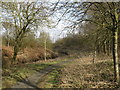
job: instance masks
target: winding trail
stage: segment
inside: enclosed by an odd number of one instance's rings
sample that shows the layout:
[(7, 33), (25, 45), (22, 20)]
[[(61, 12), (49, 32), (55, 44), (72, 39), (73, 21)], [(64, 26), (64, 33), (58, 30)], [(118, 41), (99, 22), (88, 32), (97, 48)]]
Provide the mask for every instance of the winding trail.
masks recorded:
[(41, 70), (38, 70), (37, 72), (25, 79), (23, 79), (17, 82), (17, 84), (13, 85), (10, 90), (16, 90), (16, 88), (34, 88), (34, 90), (35, 90), (39, 89), (37, 85), (41, 82), (45, 80), (45, 76), (46, 76), (51, 72), (56, 69), (61, 68), (63, 64), (68, 63), (74, 60), (65, 60), (67, 61), (63, 61), (59, 63), (51, 65)]

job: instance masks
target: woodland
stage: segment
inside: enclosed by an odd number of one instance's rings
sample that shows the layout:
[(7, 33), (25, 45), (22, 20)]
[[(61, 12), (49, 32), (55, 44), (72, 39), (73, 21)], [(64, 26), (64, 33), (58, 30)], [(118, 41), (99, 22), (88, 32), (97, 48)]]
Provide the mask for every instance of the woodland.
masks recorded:
[[(28, 1), (18, 2), (1, 2), (2, 13), (0, 23), (1, 21), (2, 27), (0, 37), (0, 52), (2, 56), (1, 60), (2, 66), (1, 71), (2, 69), (2, 84), (1, 88), (37, 88), (35, 89), (42, 88), (84, 88), (112, 88), (120, 89), (120, 2), (81, 2), (56, 0), (55, 2), (52, 2), (44, 0), (39, 0), (32, 2)], [(59, 38), (54, 41), (51, 37), (51, 32), (54, 32), (57, 26), (63, 27), (59, 24), (64, 23), (64, 30), (58, 30), (58, 33), (66, 31), (65, 36)], [(46, 28), (49, 30), (48, 32), (44, 29)], [(56, 34), (52, 34), (53, 37)]]

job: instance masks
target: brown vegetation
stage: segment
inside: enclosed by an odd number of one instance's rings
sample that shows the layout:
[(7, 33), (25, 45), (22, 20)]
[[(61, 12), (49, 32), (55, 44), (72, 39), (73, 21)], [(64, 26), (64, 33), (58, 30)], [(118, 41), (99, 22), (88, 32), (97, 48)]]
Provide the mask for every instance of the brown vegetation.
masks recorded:
[(13, 51), (10, 47), (3, 46), (1, 50), (2, 50), (2, 67), (5, 68), (9, 68), (11, 64), (12, 57)]
[[(24, 50), (20, 51), (18, 55), (17, 56), (17, 61), (16, 62), (17, 64), (22, 63), (32, 62), (40, 60), (43, 60), (44, 58), (44, 54), (45, 50), (42, 48), (25, 48)], [(3, 68), (6, 68), (10, 67), (12, 60), (13, 53), (13, 49), (10, 47), (3, 46), (2, 49), (2, 62)], [(46, 58), (47, 56), (47, 59), (51, 59), (57, 57), (57, 54), (53, 52), (50, 50), (46, 50), (47, 54)]]
[(97, 60), (95, 64), (92, 63), (92, 58), (85, 58), (87, 57), (76, 60), (69, 64), (65, 65), (65, 66), (62, 70), (60, 77), (61, 83), (59, 87), (64, 88), (62, 87), (67, 88), (72, 88), (70, 87), (77, 88), (115, 88), (116, 86), (114, 82), (113, 64), (110, 59), (106, 60)]

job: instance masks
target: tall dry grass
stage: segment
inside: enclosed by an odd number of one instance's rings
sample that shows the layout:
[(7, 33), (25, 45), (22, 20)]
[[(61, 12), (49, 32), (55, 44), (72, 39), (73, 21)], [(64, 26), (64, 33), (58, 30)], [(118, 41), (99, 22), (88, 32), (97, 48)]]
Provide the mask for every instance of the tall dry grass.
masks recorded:
[(61, 83), (59, 86), (59, 87), (64, 88), (62, 87), (67, 88), (72, 88), (70, 87), (77, 88), (112, 88), (116, 87), (115, 82), (114, 84), (113, 69), (113, 64), (111, 60), (110, 59), (102, 60), (96, 60), (96, 61), (93, 65), (92, 58), (90, 57), (83, 57), (81, 58), (76, 60), (71, 63), (70, 63), (66, 65), (65, 66), (61, 71), (60, 79)]

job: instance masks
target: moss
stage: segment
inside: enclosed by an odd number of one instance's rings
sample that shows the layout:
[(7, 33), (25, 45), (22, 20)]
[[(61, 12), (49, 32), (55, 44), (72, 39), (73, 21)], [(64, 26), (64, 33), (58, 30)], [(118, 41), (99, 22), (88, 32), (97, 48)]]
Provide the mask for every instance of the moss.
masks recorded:
[(37, 70), (43, 69), (48, 66), (50, 65), (44, 64), (28, 64), (27, 67), (32, 69)]
[(7, 69), (7, 72), (10, 72), (10, 74), (2, 77), (3, 80), (2, 83), (3, 88), (9, 88), (18, 81), (26, 78), (31, 75), (34, 71), (23, 66), (19, 67), (21, 66), (16, 66), (18, 67), (13, 67), (9, 69)]
[(59, 70), (55, 70), (48, 75), (48, 79), (46, 83), (45, 87), (50, 88), (58, 87), (58, 83), (60, 82), (59, 79)]

